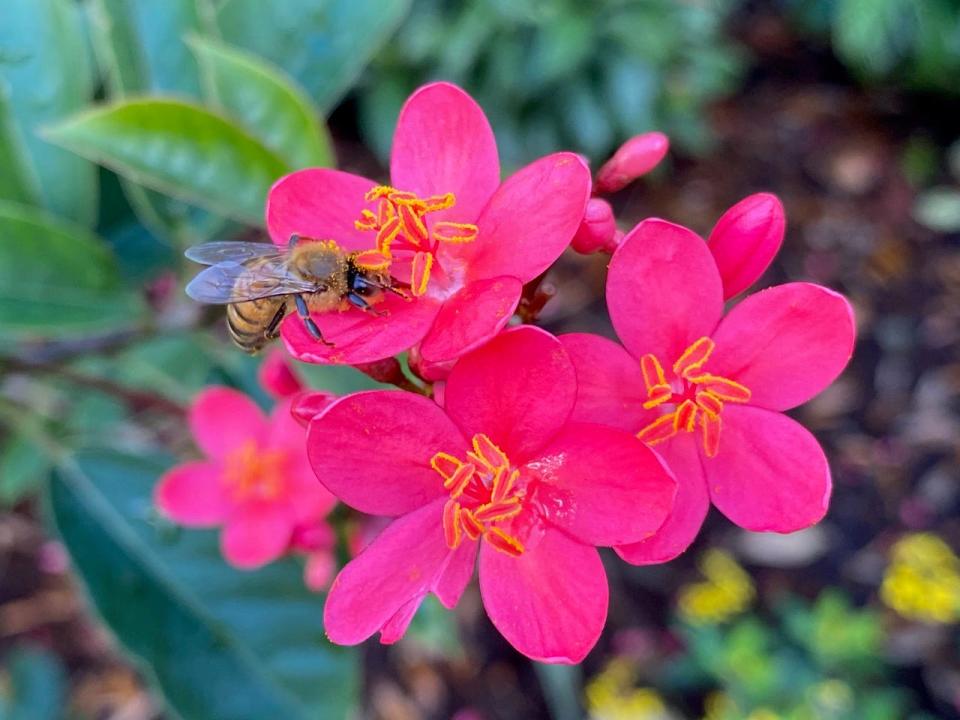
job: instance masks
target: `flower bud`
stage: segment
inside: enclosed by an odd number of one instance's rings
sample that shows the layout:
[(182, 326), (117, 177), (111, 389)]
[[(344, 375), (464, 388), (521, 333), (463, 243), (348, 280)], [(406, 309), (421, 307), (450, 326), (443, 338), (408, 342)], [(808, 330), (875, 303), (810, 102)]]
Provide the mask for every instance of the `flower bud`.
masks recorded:
[(768, 193), (758, 193), (746, 197), (726, 211), (717, 222), (708, 239), (708, 245), (713, 255), (722, 279), (725, 299), (732, 298), (754, 283), (768, 267), (781, 246), (785, 231), (785, 215), (783, 206), (775, 195)]
[(669, 139), (665, 134), (658, 132), (651, 132), (633, 137), (625, 142), (605, 164), (601, 167), (596, 176), (594, 190), (595, 194), (609, 194), (619, 191), (641, 176), (649, 172), (661, 162), (669, 148)]
[(292, 400), (291, 407), (291, 415), (304, 427), (308, 426), (311, 420), (337, 399), (336, 395), (332, 393), (320, 391), (321, 392), (306, 391), (301, 393)]
[(616, 248), (616, 240), (617, 228), (612, 208), (607, 201), (592, 197), (588, 202), (583, 219), (571, 243), (571, 247), (577, 252), (583, 254), (590, 254), (596, 252), (603, 252), (612, 253)]
[(303, 390), (303, 385), (293, 370), (284, 351), (280, 349), (274, 349), (265, 358), (258, 371), (258, 379), (261, 386), (271, 396), (276, 399), (289, 397)]

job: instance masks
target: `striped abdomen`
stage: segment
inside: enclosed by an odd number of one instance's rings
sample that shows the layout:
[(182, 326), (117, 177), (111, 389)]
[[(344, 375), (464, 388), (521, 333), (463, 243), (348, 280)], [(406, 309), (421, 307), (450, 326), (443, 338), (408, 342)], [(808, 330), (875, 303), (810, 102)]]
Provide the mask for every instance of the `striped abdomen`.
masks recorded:
[(227, 326), (231, 338), (240, 348), (249, 353), (256, 353), (272, 340), (279, 336), (279, 326), (288, 309), (286, 296), (272, 296), (228, 305), (226, 311)]

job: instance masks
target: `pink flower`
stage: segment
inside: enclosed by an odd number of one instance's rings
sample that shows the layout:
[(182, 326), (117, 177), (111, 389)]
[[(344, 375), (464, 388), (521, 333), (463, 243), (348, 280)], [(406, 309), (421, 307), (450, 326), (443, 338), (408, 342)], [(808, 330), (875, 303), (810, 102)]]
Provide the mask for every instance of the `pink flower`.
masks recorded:
[(305, 445), (305, 431), (291, 415), (289, 401), (279, 402), (269, 419), (249, 397), (230, 388), (212, 387), (200, 393), (190, 408), (188, 420), (193, 437), (206, 459), (177, 465), (162, 476), (155, 491), (155, 502), (165, 514), (180, 524), (191, 527), (223, 526), (221, 548), (228, 562), (239, 568), (255, 568), (275, 560), (290, 550), (294, 539), (306, 532), (322, 533), (323, 519), (337, 500), (318, 482), (309, 465)]
[(435, 593), (446, 607), (453, 608), (469, 580), (479, 551), (480, 590), (488, 615), (507, 640), (528, 657), (547, 662), (579, 662), (595, 644), (605, 621), (609, 588), (596, 546), (629, 543), (649, 536), (660, 527), (672, 503), (676, 484), (653, 453), (628, 433), (595, 425), (568, 422), (577, 392), (574, 369), (559, 340), (540, 329), (526, 327), (510, 330), (460, 360), (446, 382), (444, 409), (423, 396), (397, 391), (369, 391), (341, 398), (310, 423), (307, 448), (315, 472), (342, 501), (363, 512), (397, 518), (334, 579), (325, 607), (325, 629), (333, 643), (357, 644), (379, 631), (384, 644), (400, 639), (427, 591)]
[(594, 335), (574, 334), (561, 338), (577, 369), (579, 388), (574, 420), (601, 423), (633, 432), (656, 449), (677, 476), (679, 487), (675, 511), (654, 538), (616, 549), (624, 559), (638, 564), (667, 561), (682, 552), (695, 538), (711, 502), (734, 523), (751, 531), (791, 532), (818, 522), (826, 512), (831, 488), (830, 473), (824, 453), (812, 434), (782, 413), (809, 400), (836, 379), (851, 357), (855, 333), (852, 309), (844, 296), (810, 283), (792, 283), (773, 287), (750, 296), (723, 317), (723, 286), (715, 261), (703, 240), (686, 228), (656, 219), (639, 223), (612, 257), (607, 285), (607, 302), (613, 324), (624, 347)]
[(445, 83), (436, 83), (419, 88), (402, 108), (394, 138), (391, 161), (391, 186), (382, 186), (362, 177), (328, 169), (306, 169), (284, 177), (270, 190), (265, 217), (273, 241), (285, 246), (292, 234), (334, 240), (347, 250), (377, 250), (391, 259), (391, 273), (396, 280), (410, 285), (410, 300), (389, 294), (375, 309), (388, 312), (382, 315), (355, 309), (313, 316), (331, 347), (314, 341), (296, 316), (283, 321), (282, 338), (293, 355), (309, 362), (358, 364), (392, 356), (419, 343), (422, 359), (433, 364), (454, 359), (491, 338), (505, 326), (517, 305), (523, 284), (539, 275), (561, 254), (579, 227), (590, 192), (591, 178), (585, 163), (573, 153), (557, 153), (531, 163), (501, 184), (498, 155), (493, 134), (481, 108), (461, 88)]

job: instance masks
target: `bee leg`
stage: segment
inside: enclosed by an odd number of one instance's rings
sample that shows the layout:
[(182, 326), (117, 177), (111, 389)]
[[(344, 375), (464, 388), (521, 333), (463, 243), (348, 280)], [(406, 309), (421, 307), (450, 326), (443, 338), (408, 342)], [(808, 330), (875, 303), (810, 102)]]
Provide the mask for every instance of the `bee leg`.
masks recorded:
[(286, 302), (280, 306), (268, 325), (265, 330), (264, 337), (270, 340), (276, 339), (279, 335), (279, 326), (286, 313)]
[(368, 303), (364, 297), (352, 292), (347, 294), (346, 299), (352, 304), (365, 312), (371, 313), (379, 317), (383, 317), (390, 314), (386, 311), (381, 311), (377, 310)]
[(299, 242), (300, 236), (294, 233), (289, 237), (288, 244), (288, 249), (293, 249), (297, 244)]
[(318, 327), (310, 315), (309, 309), (305, 300), (302, 295), (295, 295), (295, 302), (298, 312), (307, 330), (314, 339), (328, 346), (334, 346), (334, 344), (324, 339)]

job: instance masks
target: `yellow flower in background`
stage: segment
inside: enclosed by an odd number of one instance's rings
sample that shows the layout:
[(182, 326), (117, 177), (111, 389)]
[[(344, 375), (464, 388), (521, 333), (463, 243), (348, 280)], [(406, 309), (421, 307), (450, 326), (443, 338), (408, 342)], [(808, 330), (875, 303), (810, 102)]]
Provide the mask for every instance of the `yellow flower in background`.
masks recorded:
[(885, 573), (880, 591), (881, 598), (886, 605), (905, 618), (926, 622), (947, 624), (960, 621), (960, 559), (942, 539), (931, 533), (912, 533), (902, 537), (893, 545), (890, 564)]
[(679, 612), (684, 619), (693, 624), (713, 624), (722, 623), (741, 613), (748, 608), (755, 596), (755, 589), (750, 577), (728, 552), (717, 549), (712, 549), (705, 552), (698, 566), (706, 580), (682, 586), (678, 596)]
[(606, 665), (605, 669), (587, 683), (585, 690), (588, 711), (590, 720), (670, 720), (674, 717), (669, 711), (661, 696), (654, 689), (634, 686), (635, 674), (632, 663), (624, 658), (615, 658)]

